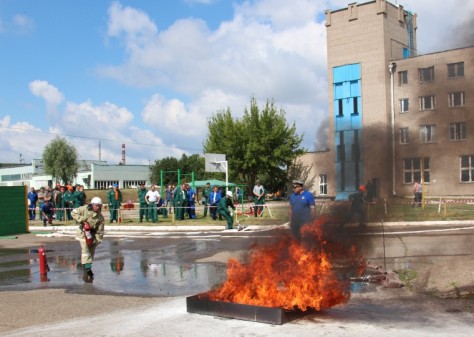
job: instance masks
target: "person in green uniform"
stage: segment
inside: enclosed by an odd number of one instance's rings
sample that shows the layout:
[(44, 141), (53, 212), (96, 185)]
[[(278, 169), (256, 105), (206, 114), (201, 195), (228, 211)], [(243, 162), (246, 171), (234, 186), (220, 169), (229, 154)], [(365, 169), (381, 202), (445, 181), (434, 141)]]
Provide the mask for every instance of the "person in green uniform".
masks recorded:
[(65, 192), (65, 186), (57, 186), (54, 193), (54, 203), (56, 218), (57, 221), (63, 221), (64, 219), (64, 209), (63, 196)]
[(109, 217), (111, 223), (113, 218), (113, 204), (115, 197), (114, 188), (112, 185), (108, 185), (108, 190), (106, 194), (107, 201), (107, 205), (109, 209)]
[(174, 203), (176, 220), (184, 220), (184, 211), (183, 204), (185, 200), (185, 196), (183, 195), (183, 191), (181, 186), (177, 184), (174, 195)]
[(76, 188), (73, 194), (73, 207), (76, 208), (77, 208), (84, 205), (85, 203), (85, 194), (83, 191), (83, 186), (81, 185), (76, 185)]
[(119, 189), (118, 184), (115, 183), (113, 186), (113, 190), (112, 191), (108, 193), (108, 197), (110, 193), (109, 205), (111, 218), (110, 216), (110, 223), (114, 222), (115, 220), (118, 224), (118, 212), (121, 206), (122, 200), (122, 194), (120, 190)]
[(65, 192), (62, 197), (63, 205), (65, 209), (65, 220), (72, 220), (71, 212), (74, 206), (74, 189), (71, 185), (67, 185), (67, 189)]
[(147, 190), (144, 183), (140, 183), (140, 187), (138, 190), (139, 212), (139, 222), (143, 222), (143, 218), (145, 217), (147, 223), (149, 221), (148, 210), (147, 211), (148, 206), (145, 197), (147, 193)]
[(235, 210), (235, 206), (234, 206), (232, 198), (233, 198), (233, 195), (231, 191), (227, 191), (225, 197), (220, 199), (218, 203), (218, 207), (217, 208), (218, 214), (222, 215), (226, 220), (227, 222), (227, 229), (233, 229), (233, 212), (229, 211), (228, 207), (229, 207), (233, 210)]
[(212, 191), (211, 187), (209, 182), (207, 182), (203, 190), (202, 195), (202, 203), (204, 207), (203, 216), (203, 217), (207, 217), (208, 210), (209, 206), (209, 198)]

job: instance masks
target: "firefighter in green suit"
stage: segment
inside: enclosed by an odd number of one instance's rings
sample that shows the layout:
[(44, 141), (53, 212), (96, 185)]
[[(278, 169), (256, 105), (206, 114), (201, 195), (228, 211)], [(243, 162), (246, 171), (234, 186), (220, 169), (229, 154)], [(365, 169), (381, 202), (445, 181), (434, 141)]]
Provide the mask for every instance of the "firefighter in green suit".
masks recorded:
[(183, 195), (183, 191), (182, 186), (178, 185), (176, 188), (174, 195), (174, 203), (176, 220), (184, 220), (184, 211), (183, 204), (185, 200), (185, 196)]
[(143, 222), (143, 218), (144, 216), (147, 222), (149, 221), (148, 210), (148, 206), (145, 197), (147, 193), (147, 190), (144, 183), (140, 183), (140, 187), (138, 190), (139, 210), (139, 222)]
[(118, 224), (118, 212), (120, 208), (122, 201), (122, 194), (118, 187), (118, 184), (114, 184), (112, 190), (108, 192), (107, 197), (108, 197), (110, 212), (110, 223), (114, 222), (115, 220)]

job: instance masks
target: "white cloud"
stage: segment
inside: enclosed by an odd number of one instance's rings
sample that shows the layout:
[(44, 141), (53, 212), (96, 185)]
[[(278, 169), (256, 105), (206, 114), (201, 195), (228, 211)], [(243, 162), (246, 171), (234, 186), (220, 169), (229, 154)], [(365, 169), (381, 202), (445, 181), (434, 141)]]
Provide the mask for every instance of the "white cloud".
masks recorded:
[[(326, 60), (325, 26), (321, 23), (316, 23), (316, 16), (321, 9), (314, 1), (300, 0), (289, 3), (280, 0), (275, 3), (264, 1), (246, 2), (241, 7), (237, 6), (234, 18), (222, 24), (212, 32), (203, 20), (193, 19), (178, 20), (165, 30), (158, 31), (146, 13), (132, 8), (125, 8), (114, 3), (109, 11), (109, 37), (117, 38), (126, 45), (128, 59), (122, 64), (99, 69), (99, 73), (134, 86), (147, 86), (170, 89), (180, 93), (183, 98), (178, 100), (160, 95), (153, 96), (142, 113), (143, 120), (154, 125), (162, 125), (161, 132), (166, 133), (186, 131), (188, 137), (201, 135), (200, 144), (205, 136), (201, 128), (207, 129), (207, 119), (212, 113), (228, 107), (209, 100), (214, 94), (237, 98), (241, 105), (233, 107), (234, 112), (241, 113), (253, 95), (259, 101), (272, 100), (283, 107), (300, 107), (286, 111), (288, 120), (296, 120), (303, 110), (309, 109), (315, 114), (318, 107), (327, 105)], [(312, 118), (310, 122), (298, 124), (298, 132), (306, 134), (312, 145), (314, 130), (318, 127), (319, 119)], [(135, 20), (133, 25), (125, 24), (132, 16)], [(159, 119), (166, 115), (166, 120)]]
[[(64, 96), (57, 88), (46, 81), (34, 81), (29, 84), (31, 93), (45, 100), (48, 112), (54, 110), (56, 118), (50, 124), (49, 132), (87, 137), (70, 139), (77, 147), (83, 159), (98, 158), (98, 139), (102, 139), (102, 158), (116, 164), (121, 160), (121, 142), (127, 143), (127, 162), (144, 162), (171, 155), (181, 156), (183, 149), (200, 149), (207, 132), (207, 121), (212, 114), (230, 107), (234, 116), (240, 117), (253, 96), (261, 107), (267, 99), (274, 101), (277, 107), (285, 109), (288, 123), (296, 123), (298, 134), (305, 133), (304, 146), (312, 151), (315, 143), (322, 144), (326, 133), (327, 97), (326, 27), (320, 21), (325, 9), (335, 10), (347, 7), (349, 2), (343, 0), (323, 1), (301, 0), (251, 0), (234, 4), (234, 16), (213, 30), (202, 19), (190, 18), (177, 20), (168, 27), (161, 27), (144, 11), (115, 2), (110, 5), (108, 13), (107, 39), (123, 46), (124, 62), (97, 68), (99, 74), (130, 86), (151, 88), (155, 94), (150, 94), (143, 107), (141, 114), (146, 130), (136, 126), (140, 123), (133, 116), (141, 111), (131, 111), (111, 101), (94, 105), (91, 101), (79, 102), (67, 102), (62, 112), (59, 107), (64, 101)], [(440, 1), (424, 0), (407, 0), (402, 2), (405, 8), (418, 14), (418, 48), (420, 53), (445, 49), (450, 34), (464, 25), (472, 24), (471, 14), (474, 9), (474, 1), (463, 2), (456, 0), (449, 7)], [(18, 151), (23, 138), (7, 134), (4, 129), (1, 134), (12, 138)], [(210, 0), (187, 0), (188, 4), (210, 4)], [(10, 125), (10, 119), (6, 117), (0, 120), (0, 125)], [(3, 140), (0, 144), (0, 150), (10, 151)], [(36, 133), (31, 139), (37, 140)]]
[(34, 29), (35, 25), (34, 20), (31, 18), (23, 14), (16, 14), (18, 15), (14, 15), (12, 20), (15, 28), (15, 31), (23, 33), (27, 33), (32, 31)]
[(162, 133), (169, 134), (182, 135), (188, 137), (194, 137), (202, 135), (202, 130), (206, 130), (207, 128), (202, 117), (192, 109), (187, 108), (183, 102), (177, 99), (166, 100), (160, 94), (155, 94), (146, 105), (142, 114), (143, 120), (152, 127), (157, 128)]
[(54, 86), (48, 83), (47, 81), (36, 80), (29, 83), (29, 89), (32, 94), (45, 100), (49, 116), (47, 116), (51, 119), (57, 118), (56, 117), (58, 106), (63, 102), (64, 98), (63, 94)]

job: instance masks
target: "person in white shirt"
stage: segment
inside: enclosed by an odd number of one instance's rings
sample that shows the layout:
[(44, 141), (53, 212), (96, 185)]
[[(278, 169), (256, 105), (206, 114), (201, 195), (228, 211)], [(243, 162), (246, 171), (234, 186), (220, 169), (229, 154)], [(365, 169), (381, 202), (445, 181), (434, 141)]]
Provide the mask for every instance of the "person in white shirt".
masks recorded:
[(153, 223), (157, 223), (158, 219), (157, 205), (161, 197), (159, 193), (156, 189), (156, 185), (152, 185), (150, 190), (146, 193), (145, 198), (146, 202), (148, 206), (148, 215), (150, 219), (151, 219)]

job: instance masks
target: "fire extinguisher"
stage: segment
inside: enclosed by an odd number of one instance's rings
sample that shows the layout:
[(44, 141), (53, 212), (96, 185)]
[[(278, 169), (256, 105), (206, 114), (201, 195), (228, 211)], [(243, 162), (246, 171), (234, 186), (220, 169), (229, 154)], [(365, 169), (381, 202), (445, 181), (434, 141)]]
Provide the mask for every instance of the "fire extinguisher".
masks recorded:
[(92, 246), (93, 244), (93, 236), (92, 234), (90, 225), (86, 222), (84, 222), (83, 229), (84, 234), (87, 246)]
[(50, 270), (48, 265), (47, 262), (45, 251), (45, 250), (42, 244), (40, 248), (38, 251), (39, 258), (39, 262), (40, 276), (46, 276), (48, 271)]

